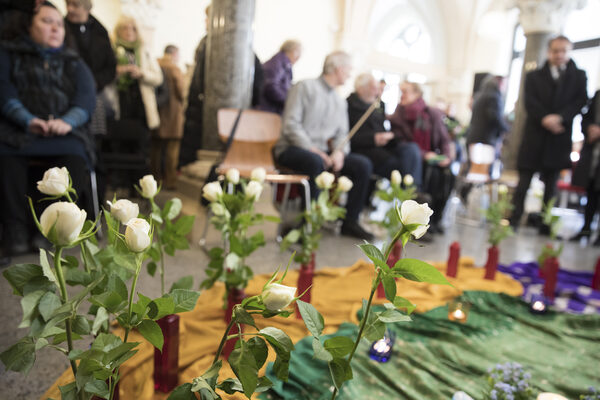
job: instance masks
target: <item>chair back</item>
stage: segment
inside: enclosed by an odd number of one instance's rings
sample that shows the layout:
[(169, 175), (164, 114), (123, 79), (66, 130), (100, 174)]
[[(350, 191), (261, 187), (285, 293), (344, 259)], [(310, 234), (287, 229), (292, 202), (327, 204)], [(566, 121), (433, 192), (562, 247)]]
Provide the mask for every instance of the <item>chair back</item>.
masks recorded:
[[(272, 156), (272, 148), (279, 138), (281, 131), (281, 117), (277, 114), (269, 112), (253, 110), (243, 110), (231, 145), (224, 160), (219, 167), (219, 171), (225, 171), (230, 168), (238, 169), (242, 177), (249, 177), (252, 170), (258, 167), (264, 167), (268, 174), (276, 172)], [(223, 108), (218, 110), (217, 118), (219, 138), (225, 143), (228, 139), (239, 110), (232, 108)]]

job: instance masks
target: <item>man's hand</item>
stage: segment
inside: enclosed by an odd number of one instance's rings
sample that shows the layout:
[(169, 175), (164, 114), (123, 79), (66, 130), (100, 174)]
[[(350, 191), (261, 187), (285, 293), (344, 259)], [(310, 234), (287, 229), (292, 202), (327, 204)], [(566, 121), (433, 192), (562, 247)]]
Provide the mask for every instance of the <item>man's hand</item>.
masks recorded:
[(394, 138), (394, 133), (392, 132), (376, 132), (374, 136), (374, 141), (376, 146), (380, 147), (385, 146), (388, 142)]
[(72, 126), (61, 119), (55, 119), (48, 121), (48, 127), (49, 133), (60, 136), (63, 136), (72, 131)]
[(338, 172), (339, 171), (343, 168), (345, 155), (344, 154), (341, 150), (337, 150), (332, 153), (330, 157), (332, 161), (332, 165), (334, 172)]
[(310, 151), (318, 155), (322, 158), (324, 165), (326, 169), (330, 168), (332, 165), (332, 161), (329, 155), (326, 153), (315, 147), (311, 147)]
[(36, 135), (47, 136), (48, 136), (48, 126), (47, 121), (43, 120), (39, 118), (34, 118), (29, 122), (28, 129), (29, 131)]
[(592, 143), (599, 139), (600, 139), (600, 125), (594, 124), (592, 124), (588, 127), (587, 138), (588, 143)]
[(549, 114), (542, 118), (541, 123), (543, 127), (550, 131), (554, 134), (559, 134), (564, 132), (565, 130), (562, 124), (562, 117), (557, 114)]

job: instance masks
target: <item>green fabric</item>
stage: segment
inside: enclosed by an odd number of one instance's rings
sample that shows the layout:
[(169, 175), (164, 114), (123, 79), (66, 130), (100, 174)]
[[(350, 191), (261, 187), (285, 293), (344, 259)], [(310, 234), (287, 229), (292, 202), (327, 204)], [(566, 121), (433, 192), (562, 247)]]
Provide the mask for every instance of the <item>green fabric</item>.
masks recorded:
[[(447, 307), (439, 307), (424, 314), (413, 315), (413, 321), (388, 325), (397, 335), (391, 360), (386, 363), (377, 363), (368, 357), (369, 344), (363, 339), (353, 359), (354, 379), (345, 383), (337, 399), (377, 399), (450, 399), (454, 391), (463, 390), (475, 399), (483, 399), (488, 388), (486, 377), (488, 367), (509, 361), (519, 362), (532, 376), (531, 381), (535, 394), (542, 391), (559, 393), (574, 400), (590, 386), (600, 387), (600, 315), (575, 315), (553, 312), (541, 316), (529, 313), (528, 304), (517, 298), (489, 292), (465, 292), (463, 298), (473, 304), (466, 325), (447, 320)], [(297, 344), (291, 359), (289, 380), (285, 383), (277, 381), (269, 365), (268, 376), (276, 384), (270, 392), (262, 395), (261, 399), (329, 399), (331, 384), (326, 363), (313, 359), (311, 338), (305, 338)], [(336, 335), (357, 336), (357, 326), (349, 323), (342, 325)]]

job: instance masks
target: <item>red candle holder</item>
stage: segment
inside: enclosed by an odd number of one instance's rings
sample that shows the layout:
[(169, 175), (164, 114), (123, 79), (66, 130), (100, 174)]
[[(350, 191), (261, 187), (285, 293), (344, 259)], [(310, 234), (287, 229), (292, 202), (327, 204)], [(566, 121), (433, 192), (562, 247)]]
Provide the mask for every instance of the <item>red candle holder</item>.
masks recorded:
[(555, 290), (557, 281), (557, 277), (559, 266), (558, 259), (555, 257), (547, 257), (544, 263), (544, 275), (545, 281), (543, 291), (544, 295), (549, 299), (553, 301), (555, 297)]
[(449, 258), (448, 256), (446, 275), (449, 277), (457, 277), (458, 263), (460, 256), (460, 243), (456, 241), (450, 245), (449, 250)]
[[(245, 297), (245, 293), (243, 289), (231, 288), (228, 293), (228, 302), (227, 307), (224, 318), (226, 323), (228, 324), (231, 322), (233, 309), (235, 305), (239, 304), (243, 301)], [(237, 341), (237, 338), (234, 338), (227, 340), (222, 351), (222, 355), (227, 359), (233, 350)], [(234, 324), (228, 334), (231, 335), (239, 333), (238, 327)]]
[(497, 268), (499, 256), (499, 250), (497, 246), (492, 246), (488, 248), (488, 258), (485, 267), (485, 272), (484, 279), (491, 280), (495, 280), (495, 276)]
[(164, 317), (156, 321), (160, 327), (163, 335), (164, 341), (162, 352), (155, 347), (154, 360), (154, 386), (155, 390), (165, 393), (172, 391), (177, 386), (178, 380), (179, 336), (179, 327), (180, 317), (176, 314), (172, 314)]
[[(297, 293), (303, 294), (299, 299), (310, 304), (311, 301), (311, 293), (312, 287), (315, 268), (315, 255), (313, 252), (309, 261), (310, 262), (301, 264), (297, 285)], [(298, 308), (297, 303), (295, 306), (297, 319), (302, 319), (301, 315)]]
[(592, 281), (591, 287), (596, 290), (600, 290), (600, 257), (599, 257), (596, 264), (595, 270)]

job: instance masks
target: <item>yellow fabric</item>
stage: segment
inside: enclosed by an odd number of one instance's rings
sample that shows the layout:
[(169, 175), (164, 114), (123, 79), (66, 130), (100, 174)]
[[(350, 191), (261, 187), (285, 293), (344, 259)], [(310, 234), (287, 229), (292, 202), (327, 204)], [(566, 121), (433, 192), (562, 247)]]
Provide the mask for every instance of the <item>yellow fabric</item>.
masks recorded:
[[(210, 366), (225, 328), (223, 304), (224, 286), (220, 284), (202, 293), (194, 310), (190, 312), (181, 314), (180, 335), (180, 384), (187, 382), (200, 375)], [(312, 290), (312, 303), (322, 314), (326, 323), (325, 333), (332, 333), (338, 330), (340, 323), (349, 321), (357, 324), (356, 313), (361, 305), (361, 299), (367, 297), (374, 274), (373, 264), (360, 260), (352, 266), (344, 268), (322, 268), (315, 273)], [(397, 283), (397, 294), (417, 304), (417, 312), (423, 312), (445, 304), (465, 290), (479, 290), (504, 293), (518, 297), (523, 291), (521, 284), (507, 275), (498, 272), (494, 281), (483, 279), (484, 268), (475, 268), (472, 258), (461, 258), (457, 278), (448, 278), (453, 286), (419, 283), (400, 279)], [(120, 399), (156, 400), (168, 398), (168, 394), (154, 393), (152, 376), (154, 348), (136, 332), (132, 332), (129, 340), (141, 342), (137, 354), (121, 366)], [(303, 322), (294, 316), (288, 318), (256, 319), (258, 327), (274, 326), (285, 331), (295, 343), (308, 334)], [(44, 395), (42, 399), (60, 399), (58, 387), (74, 380), (70, 369), (64, 373)], [(246, 290), (248, 296), (259, 294), (270, 275), (258, 275), (250, 282)], [(290, 271), (283, 283), (289, 286), (296, 286), (298, 271)], [(219, 380), (234, 376), (225, 362)], [(445, 262), (433, 263), (444, 274), (446, 266)], [(375, 298), (374, 304), (382, 304), (387, 300)], [(240, 399), (245, 397), (224, 395), (223, 398)], [(270, 350), (269, 361), (274, 361), (276, 355)], [(122, 335), (122, 330), (118, 329), (113, 333)]]

